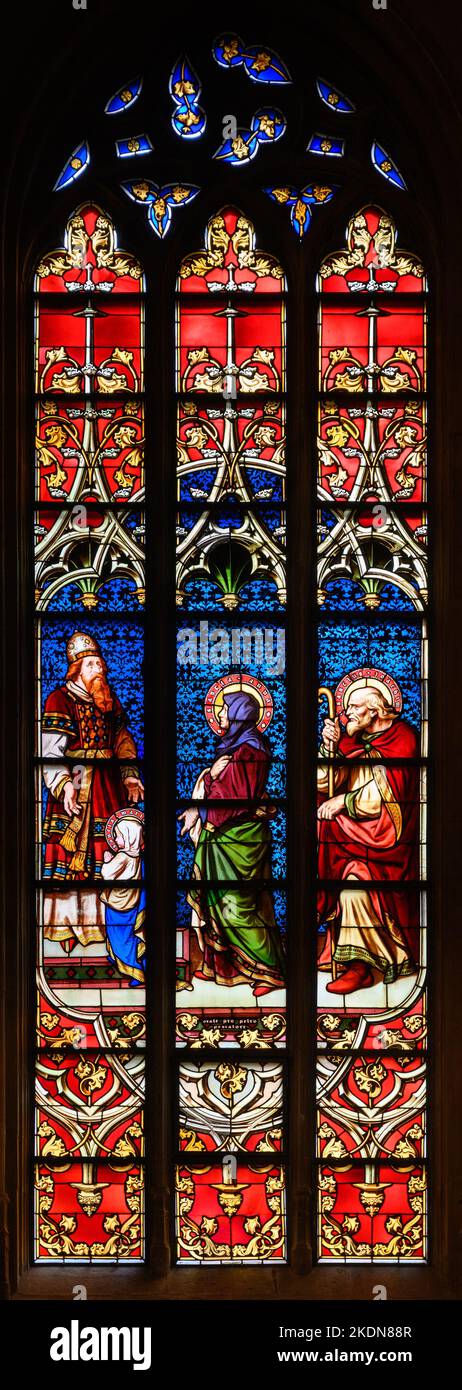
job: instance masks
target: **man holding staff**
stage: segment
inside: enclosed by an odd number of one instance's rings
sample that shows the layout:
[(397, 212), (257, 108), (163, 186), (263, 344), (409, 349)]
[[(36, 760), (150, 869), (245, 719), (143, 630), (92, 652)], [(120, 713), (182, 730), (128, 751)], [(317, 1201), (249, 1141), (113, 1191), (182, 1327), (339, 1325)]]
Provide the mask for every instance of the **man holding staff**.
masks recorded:
[[(404, 891), (402, 885), (418, 878), (419, 775), (417, 761), (418, 747), (415, 729), (401, 716), (402, 694), (396, 682), (386, 673), (370, 667), (348, 673), (339, 684), (323, 727), (320, 755), (335, 760), (318, 768), (319, 879), (327, 883), (318, 893), (318, 921), (327, 931), (318, 967), (333, 972), (333, 980), (325, 986), (329, 992), (344, 995), (417, 972), (418, 928), (417, 893)], [(320, 694), (331, 694), (323, 687)]]

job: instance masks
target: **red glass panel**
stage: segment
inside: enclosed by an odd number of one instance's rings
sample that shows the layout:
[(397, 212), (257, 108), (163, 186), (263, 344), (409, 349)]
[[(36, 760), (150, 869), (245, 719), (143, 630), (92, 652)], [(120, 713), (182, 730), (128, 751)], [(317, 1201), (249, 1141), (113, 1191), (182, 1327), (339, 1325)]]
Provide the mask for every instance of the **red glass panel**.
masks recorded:
[(36, 1258), (42, 1262), (123, 1263), (143, 1259), (142, 1223), (144, 1212), (143, 1170), (136, 1165), (121, 1172), (113, 1165), (85, 1162), (71, 1164), (64, 1173), (51, 1165), (37, 1164), (35, 1192), (36, 1238)]
[(386, 1156), (414, 1162), (425, 1156), (425, 1120), (423, 1110), (426, 1097), (426, 1062), (422, 1055), (409, 1057), (405, 1050), (398, 1056), (378, 1056), (360, 1052), (353, 1059), (334, 1053), (320, 1056), (318, 1062), (318, 1086), (319, 1104), (317, 1124), (318, 1143), (317, 1155), (326, 1161), (339, 1160), (346, 1156), (371, 1159)]
[(374, 293), (399, 295), (420, 293), (426, 289), (426, 281), (423, 267), (415, 254), (402, 249), (397, 243), (397, 229), (391, 216), (381, 208), (367, 204), (354, 214), (348, 223), (345, 247), (327, 255), (320, 268), (319, 287), (324, 292), (338, 294)]
[[(36, 1257), (42, 1261), (142, 1260), (142, 1175), (137, 1165), (143, 1154), (142, 1103), (143, 1096), (145, 895), (141, 880), (144, 813), (142, 774), (143, 738), (143, 628), (136, 620), (145, 596), (142, 511), (129, 505), (142, 494), (144, 425), (141, 400), (123, 398), (143, 391), (144, 328), (141, 268), (133, 256), (118, 249), (112, 221), (98, 209), (85, 204), (69, 218), (63, 247), (44, 256), (37, 270), (35, 326), (36, 404), (36, 499), (62, 505), (43, 506), (35, 519), (36, 687), (36, 751), (45, 761), (35, 769), (36, 874), (48, 883), (37, 895), (37, 1103), (35, 1141), (42, 1166), (38, 1183)], [(112, 501), (126, 503), (124, 510), (107, 508)]]
[[(396, 1007), (402, 1010), (424, 964), (424, 938), (419, 929), (419, 919), (410, 913), (405, 893), (388, 894), (375, 892), (362, 883), (356, 889), (351, 886), (341, 892), (339, 920), (319, 931), (318, 978), (318, 1007), (324, 1010), (330, 1003), (336, 1013), (339, 1008), (354, 1009), (362, 1013)], [(333, 910), (339, 895), (335, 890), (325, 890), (318, 896), (322, 907), (322, 921), (326, 923), (327, 909)], [(417, 893), (410, 896), (412, 904), (417, 904)], [(358, 920), (363, 922), (362, 926), (351, 924)]]
[(320, 269), (318, 459), (318, 603), (337, 617), (318, 624), (320, 696), (318, 791), (319, 886), (318, 899), (318, 1157), (333, 1165), (320, 1168), (318, 1258), (331, 1262), (423, 1260), (426, 1252), (424, 1174), (416, 1166), (425, 1154), (426, 1002), (426, 897), (413, 885), (426, 874), (426, 770), (418, 760), (427, 753), (426, 627), (420, 632), (411, 615), (426, 608), (428, 593), (426, 561), (426, 401), (426, 280), (418, 256), (399, 248), (394, 220), (380, 208), (364, 206), (349, 220), (345, 248), (328, 254)]
[(367, 1008), (361, 1013), (360, 1009), (343, 1008), (343, 1000), (332, 998), (327, 1007), (319, 1010), (317, 1025), (318, 1048), (323, 1047), (333, 1054), (355, 1047), (367, 1048), (368, 1052), (380, 1052), (395, 1047), (405, 1056), (425, 1049), (427, 1036), (426, 1009), (426, 991), (411, 989), (407, 1009), (392, 1008), (383, 1010)]
[(77, 1054), (40, 1054), (37, 1060), (36, 1154), (43, 1159), (57, 1160), (62, 1158), (64, 1166), (77, 1158), (88, 1159), (112, 1155), (129, 1169), (135, 1160), (143, 1157), (143, 1124), (140, 1106), (144, 1091), (144, 1058), (141, 1052), (129, 1048), (114, 1055), (86, 1049)]
[[(421, 809), (420, 770), (417, 764), (400, 764), (385, 760), (356, 763), (346, 755), (345, 761), (335, 768), (334, 794), (345, 794), (345, 806), (331, 819), (319, 819), (318, 824), (319, 843), (318, 874), (320, 878), (339, 880), (359, 878), (377, 880), (399, 879), (401, 883), (419, 879), (420, 870)], [(318, 765), (318, 781), (319, 817), (329, 803), (328, 781), (329, 769), (328, 763)], [(410, 918), (415, 910), (414, 905), (403, 899), (403, 913)], [(414, 756), (419, 752), (416, 738)]]
[(286, 1258), (286, 1239), (284, 1173), (280, 1168), (262, 1172), (237, 1164), (236, 1178), (230, 1179), (229, 1171), (219, 1166), (203, 1169), (182, 1167), (177, 1170), (176, 1199), (176, 1230), (178, 1259), (181, 1264), (210, 1263), (218, 1264), (239, 1263), (283, 1263)]
[(378, 1163), (362, 1166), (347, 1163), (343, 1166), (320, 1167), (318, 1194), (319, 1233), (318, 1260), (332, 1263), (371, 1262), (405, 1263), (426, 1260), (426, 1177), (424, 1168), (410, 1164), (404, 1170)]
[[(182, 307), (178, 340), (178, 366), (177, 389), (187, 392), (197, 391), (221, 393), (228, 383), (228, 375), (236, 382), (238, 393), (273, 392), (284, 389), (282, 354), (283, 328), (280, 304), (261, 304), (257, 310), (247, 303), (241, 308), (231, 308), (229, 318), (227, 312), (206, 301), (196, 300)], [(232, 363), (237, 369), (237, 374), (230, 371)]]
[(81, 987), (75, 979), (66, 986), (66, 981), (58, 982), (47, 978), (47, 969), (39, 969), (39, 988), (37, 992), (37, 1047), (57, 1062), (65, 1057), (69, 1049), (95, 1049), (102, 1046), (120, 1048), (122, 1053), (131, 1051), (134, 1047), (144, 1049), (146, 1040), (145, 1013), (143, 991), (138, 989), (135, 1002), (121, 1003), (115, 991), (105, 1000), (93, 981)]
[(86, 400), (74, 401), (72, 405), (49, 399), (38, 402), (36, 407), (37, 423), (36, 453), (37, 467), (36, 497), (42, 501), (61, 499), (74, 500), (79, 481), (84, 483), (85, 501), (137, 501), (144, 484), (144, 406), (139, 401), (113, 402), (109, 405), (100, 400), (90, 404)]
[(73, 305), (60, 312), (39, 301), (37, 319), (36, 390), (41, 393), (56, 391), (72, 395), (80, 395), (89, 382), (103, 395), (114, 395), (123, 391), (134, 392), (143, 391), (143, 326), (139, 303), (132, 301), (97, 301), (78, 309)]
[[(277, 494), (284, 498), (285, 460), (285, 407), (273, 400), (238, 410), (235, 422), (236, 451), (225, 444), (225, 406), (216, 402), (216, 409), (198, 408), (196, 401), (190, 399), (178, 407), (178, 496), (183, 500), (212, 500), (223, 491), (223, 482), (234, 480), (239, 498), (250, 498), (256, 490), (262, 495), (266, 480), (273, 492), (275, 478), (281, 480), (281, 492)], [(250, 470), (257, 470), (257, 474), (250, 477)]]
[(373, 403), (352, 406), (331, 401), (321, 402), (319, 414), (318, 476), (321, 498), (345, 501), (355, 500), (361, 496), (374, 497), (383, 501), (385, 495), (393, 501), (419, 503), (426, 498), (426, 403), (411, 399), (404, 404), (390, 405), (381, 398)]
[(354, 303), (333, 307), (324, 302), (320, 311), (320, 389), (324, 391), (341, 390), (352, 393), (365, 392), (371, 385), (385, 394), (396, 392), (418, 392), (425, 389), (424, 345), (425, 341), (425, 311), (402, 305), (398, 309), (392, 305), (379, 313), (371, 309), (371, 318)]

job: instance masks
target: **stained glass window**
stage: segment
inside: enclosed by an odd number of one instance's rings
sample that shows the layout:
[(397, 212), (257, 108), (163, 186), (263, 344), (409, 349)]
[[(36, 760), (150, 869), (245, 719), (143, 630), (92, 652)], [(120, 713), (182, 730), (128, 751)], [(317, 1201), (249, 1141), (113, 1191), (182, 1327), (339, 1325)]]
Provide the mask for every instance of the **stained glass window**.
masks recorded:
[(318, 604), (317, 640), (319, 692), (318, 829), (318, 1259), (329, 1262), (373, 1261), (406, 1263), (426, 1259), (426, 823), (427, 689), (426, 277), (417, 256), (400, 248), (393, 218), (383, 209), (367, 204), (349, 220), (346, 247), (325, 257), (319, 273)]
[(178, 893), (177, 952), (178, 1161), (176, 1187), (176, 1256), (179, 1263), (282, 1263), (286, 1257), (284, 1086), (286, 917), (285, 464), (286, 394), (285, 275), (277, 259), (258, 248), (253, 225), (241, 211), (226, 206), (209, 220), (204, 247), (187, 255), (179, 267), (176, 321), (176, 370), (178, 454), (176, 523), (178, 632), (177, 703)]
[(144, 277), (136, 257), (118, 247), (114, 226), (105, 211), (89, 203), (79, 206), (68, 221), (64, 245), (44, 256), (36, 270), (35, 297), (36, 470), (35, 481), (36, 739), (35, 773), (37, 990), (35, 1256), (37, 1262), (124, 1262), (144, 1258), (143, 1094), (145, 1023), (145, 891), (143, 885), (144, 772), (143, 768), (144, 522)]
[[(418, 256), (402, 247), (393, 216), (370, 200), (349, 215), (345, 245), (326, 251), (317, 269), (314, 318), (302, 322), (315, 282), (312, 240), (324, 217), (328, 247), (350, 160), (356, 160), (357, 92), (313, 77), (303, 131), (306, 172), (293, 161), (290, 69), (274, 50), (224, 32), (205, 55), (171, 53), (162, 91), (166, 155), (158, 164), (156, 128), (141, 74), (114, 91), (101, 113), (119, 202), (146, 251), (160, 353), (170, 357), (171, 389), (155, 397), (157, 441), (169, 442), (176, 421), (176, 492), (161, 496), (153, 451), (165, 616), (177, 645), (158, 706), (167, 731), (175, 724), (175, 767), (157, 767), (154, 742), (144, 757), (145, 642), (154, 640), (145, 588), (145, 277), (137, 255), (121, 247), (113, 220), (90, 196), (69, 214), (61, 245), (42, 254), (34, 281), (35, 490), (34, 523), (36, 661), (34, 763), (36, 988), (35, 1261), (138, 1264), (146, 1259), (144, 1172), (155, 1163), (144, 1142), (145, 971), (151, 883), (144, 865), (144, 775), (155, 787), (175, 852), (159, 875), (159, 897), (169, 920), (158, 929), (171, 1024), (169, 1059), (149, 1058), (166, 1101), (157, 1142), (171, 1160), (171, 1257), (176, 1266), (286, 1265), (291, 1198), (297, 1251), (313, 1219), (318, 1263), (417, 1263), (427, 1260), (426, 1133), (426, 784), (428, 751), (427, 558), (427, 278)], [(286, 529), (312, 483), (313, 507), (303, 509), (307, 555), (317, 560), (317, 611), (286, 677)], [(84, 197), (100, 146), (82, 128), (62, 151), (53, 197)], [(366, 188), (407, 203), (405, 176), (374, 134), (364, 147)], [(307, 1014), (286, 1015), (295, 994), (301, 929), (312, 944), (313, 1061), (308, 1068)], [(300, 1113), (306, 1169), (291, 1185), (289, 1135), (295, 1133), (291, 1071), (311, 1086), (312, 1111)], [(247, 106), (216, 128), (210, 108), (214, 83), (247, 91)], [(287, 766), (288, 726), (306, 726), (316, 726), (316, 775), (295, 744)], [(312, 866), (311, 884), (290, 882), (286, 865), (294, 844)], [(245, 194), (253, 160), (263, 173), (253, 192), (262, 227), (251, 222)], [(309, 610), (309, 585), (289, 594), (298, 632)], [(208, 201), (202, 222), (197, 210), (224, 177), (233, 193)], [(318, 845), (293, 811), (309, 802)], [(292, 442), (289, 496), (286, 490), (286, 438)], [(311, 675), (306, 691), (294, 688), (303, 665)], [(299, 921), (311, 891), (318, 910)], [(187, 239), (187, 216), (204, 229)], [(305, 435), (297, 427), (311, 401)], [(289, 296), (285, 260), (294, 273)]]

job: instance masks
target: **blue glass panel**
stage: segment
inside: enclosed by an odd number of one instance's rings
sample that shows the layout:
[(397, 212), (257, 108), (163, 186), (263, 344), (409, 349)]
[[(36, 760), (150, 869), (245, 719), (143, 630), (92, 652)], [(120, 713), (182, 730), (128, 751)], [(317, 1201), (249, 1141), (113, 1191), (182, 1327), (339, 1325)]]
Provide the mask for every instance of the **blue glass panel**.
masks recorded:
[[(180, 796), (188, 796), (201, 771), (210, 766), (221, 743), (210, 712), (210, 699), (215, 700), (215, 682), (220, 681), (224, 694), (231, 687), (236, 689), (236, 673), (240, 673), (241, 688), (248, 693), (256, 692), (255, 697), (262, 711), (263, 731), (273, 760), (268, 776), (268, 791), (277, 796), (283, 794), (284, 767), (286, 754), (285, 741), (286, 700), (285, 693), (285, 631), (279, 622), (259, 624), (248, 617), (242, 624), (226, 621), (224, 614), (223, 620), (211, 623), (207, 620), (188, 622), (187, 616), (179, 624), (177, 654), (178, 676), (177, 709), (178, 751), (181, 786), (177, 789)], [(262, 682), (261, 691), (255, 688)], [(183, 778), (185, 773), (187, 780), (186, 787)]]
[(122, 139), (116, 141), (116, 151), (119, 158), (130, 158), (150, 153), (153, 148), (152, 142), (146, 134), (142, 134), (135, 137), (129, 137)]
[(259, 470), (245, 465), (245, 474), (246, 480), (250, 483), (255, 500), (270, 499), (274, 501), (283, 499), (282, 479), (268, 470)]
[(180, 500), (186, 502), (208, 499), (216, 477), (216, 470), (208, 469), (204, 469), (199, 472), (195, 472), (191, 475), (185, 475), (180, 478)]
[[(360, 586), (348, 577), (330, 580), (325, 586), (323, 591), (326, 595), (323, 605), (324, 611), (346, 610), (350, 612), (356, 609), (359, 600), (363, 597)], [(380, 587), (380, 610), (416, 611), (411, 599), (394, 584), (382, 583)]]
[(320, 523), (318, 527), (318, 536), (322, 539), (326, 533), (334, 528), (337, 523), (338, 518), (334, 512), (323, 508), (320, 512)]
[(182, 138), (193, 139), (202, 135), (206, 126), (206, 116), (204, 110), (199, 104), (199, 99), (201, 92), (201, 85), (197, 75), (186, 57), (181, 57), (173, 68), (170, 79), (169, 90), (175, 105), (175, 109), (171, 119), (174, 132)]
[(217, 63), (221, 66), (228, 68), (242, 66), (243, 62), (244, 45), (241, 39), (237, 35), (231, 34), (223, 34), (215, 43), (213, 47), (213, 55)]
[(138, 77), (135, 81), (128, 83), (121, 87), (109, 100), (106, 105), (105, 110), (105, 114), (118, 114), (126, 110), (134, 104), (141, 92), (143, 79)]
[(340, 157), (344, 155), (345, 149), (345, 142), (344, 140), (321, 134), (314, 134), (311, 138), (307, 146), (307, 152), (313, 153), (329, 157)]
[(200, 137), (204, 132), (206, 127), (206, 115), (202, 107), (195, 103), (185, 101), (178, 106), (172, 116), (172, 125), (176, 134), (183, 138), (187, 138), (192, 139)]
[(307, 231), (311, 221), (311, 207), (324, 204), (330, 201), (337, 190), (334, 186), (309, 185), (299, 191), (294, 186), (288, 185), (265, 187), (264, 191), (272, 200), (289, 209), (290, 217), (295, 232), (301, 239)]
[[(98, 589), (97, 598), (98, 612), (125, 611), (139, 611), (140, 603), (137, 593), (137, 587), (133, 579), (120, 577), (110, 580)], [(47, 605), (47, 612), (73, 612), (76, 620), (85, 623), (85, 618), (82, 606), (82, 592), (77, 583), (69, 582), (55, 594)], [(46, 585), (43, 592), (46, 593)]]
[[(214, 513), (214, 524), (218, 529), (234, 531), (242, 527), (244, 517), (244, 510), (240, 507), (238, 502), (230, 499), (227, 505), (221, 505)], [(179, 524), (186, 534), (197, 520), (198, 514), (198, 508), (183, 506), (179, 513)]]
[(266, 531), (274, 537), (280, 544), (284, 544), (286, 529), (286, 525), (285, 512), (278, 508), (274, 508), (262, 503), (261, 505), (257, 503), (252, 509), (254, 514)]
[(233, 166), (238, 166), (246, 163), (255, 157), (257, 152), (259, 143), (257, 133), (244, 129), (239, 129), (234, 137), (225, 140), (215, 153), (214, 158), (227, 162)]
[(225, 161), (234, 166), (246, 163), (255, 157), (259, 144), (273, 143), (279, 140), (286, 130), (286, 120), (281, 112), (273, 108), (260, 108), (251, 118), (250, 130), (238, 129), (235, 136), (226, 139), (216, 152), (214, 158)]
[(354, 112), (356, 108), (349, 99), (331, 84), (324, 80), (320, 79), (316, 83), (319, 96), (324, 103), (331, 110), (343, 114), (349, 114)]
[[(154, 231), (161, 237), (165, 235), (170, 225), (172, 210), (179, 207), (183, 207), (195, 198), (200, 190), (197, 186), (186, 184), (171, 184), (164, 186), (158, 190), (155, 201), (148, 207), (148, 219)], [(164, 213), (162, 204), (166, 204), (166, 213)]]
[[(229, 503), (227, 508), (181, 508), (176, 529), (177, 545), (177, 589), (179, 602), (196, 592), (198, 597), (201, 590), (191, 590), (190, 584), (200, 582), (207, 584), (200, 606), (207, 603), (208, 594), (215, 608), (229, 611), (241, 608), (244, 589), (246, 606), (263, 608), (264, 604), (260, 597), (261, 584), (265, 583), (265, 591), (274, 608), (277, 592), (280, 601), (285, 599), (285, 566), (284, 562), (285, 508), (271, 509), (263, 503), (256, 503), (252, 509), (234, 508)], [(191, 596), (189, 607), (194, 604)]]
[(240, 595), (240, 604), (243, 609), (249, 608), (256, 611), (272, 610), (281, 612), (284, 605), (278, 597), (276, 581), (262, 577), (258, 577), (242, 588)]
[[(403, 715), (419, 730), (421, 717), (422, 697), (421, 654), (421, 631), (419, 626), (377, 622), (369, 623), (367, 619), (362, 622), (349, 623), (340, 619), (333, 623), (320, 621), (318, 635), (318, 683), (334, 690), (342, 678), (349, 672), (365, 666), (378, 668), (392, 676), (399, 686), (403, 699)], [(326, 711), (325, 704), (320, 708), (319, 725), (319, 737)]]
[[(269, 531), (280, 524), (285, 512), (277, 505), (269, 506), (270, 498), (266, 494), (279, 487), (281, 482), (276, 478), (263, 470), (257, 474), (256, 480), (258, 484), (257, 492), (254, 497), (251, 511)], [(214, 525), (219, 528), (237, 532), (244, 524), (248, 509), (246, 505), (237, 499), (230, 498), (227, 504), (221, 504), (214, 512)], [(183, 505), (179, 513), (179, 525), (187, 532), (195, 522), (202, 506), (193, 506)], [(204, 476), (204, 481), (208, 475), (194, 474), (194, 481), (189, 485), (191, 496), (188, 501), (196, 500), (196, 493), (192, 490), (197, 488), (197, 478)], [(201, 504), (205, 488), (198, 493), (197, 502)], [(258, 497), (258, 492), (264, 492), (265, 496)], [(208, 493), (204, 499), (204, 504), (207, 500)], [(276, 492), (275, 503), (279, 494)]]
[[(239, 612), (248, 612), (281, 611), (283, 606), (277, 596), (277, 589), (276, 582), (263, 576), (257, 575), (239, 590)], [(204, 612), (223, 613), (224, 608), (223, 599), (217, 584), (207, 578), (189, 579), (185, 585), (186, 603), (187, 608)]]
[(275, 142), (280, 139), (286, 130), (286, 121), (284, 116), (278, 109), (265, 107), (259, 109), (253, 116), (251, 122), (251, 130), (257, 132), (259, 143)]
[(87, 141), (83, 141), (73, 152), (67, 161), (59, 177), (54, 186), (53, 191), (58, 191), (66, 187), (78, 179), (89, 165), (90, 161), (90, 149)]
[(164, 237), (169, 229), (172, 217), (172, 208), (183, 206), (194, 198), (200, 190), (197, 186), (182, 184), (168, 184), (162, 187), (147, 179), (139, 179), (122, 183), (121, 187), (130, 199), (146, 207), (148, 220), (152, 228), (160, 238)]
[(244, 67), (248, 75), (252, 80), (264, 83), (286, 84), (292, 81), (287, 67), (279, 56), (273, 50), (261, 45), (247, 46), (243, 58)]
[(158, 185), (147, 179), (143, 178), (121, 184), (122, 189), (127, 195), (132, 200), (143, 205), (149, 204), (153, 202), (159, 193), (159, 189)]
[(213, 55), (217, 63), (224, 68), (231, 68), (243, 66), (248, 76), (254, 81), (264, 83), (286, 84), (292, 81), (287, 67), (278, 54), (266, 45), (247, 45), (235, 34), (224, 34), (216, 41), (213, 48)]
[(148, 220), (153, 231), (162, 239), (167, 233), (170, 227), (172, 219), (172, 214), (171, 207), (167, 201), (162, 199), (157, 199), (155, 203), (151, 203), (148, 209)]
[(396, 165), (385, 151), (382, 146), (375, 141), (372, 146), (371, 153), (372, 162), (375, 168), (383, 177), (394, 185), (406, 191), (407, 186)]

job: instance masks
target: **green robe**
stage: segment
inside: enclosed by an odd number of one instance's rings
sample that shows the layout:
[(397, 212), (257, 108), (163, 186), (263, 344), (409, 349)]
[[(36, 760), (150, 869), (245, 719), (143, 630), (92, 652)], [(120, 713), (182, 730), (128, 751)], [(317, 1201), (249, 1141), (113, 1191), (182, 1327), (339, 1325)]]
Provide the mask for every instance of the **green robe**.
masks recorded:
[(263, 883), (270, 878), (270, 854), (271, 834), (266, 820), (262, 817), (249, 818), (213, 829), (206, 825), (202, 830), (196, 850), (193, 872), (194, 881), (188, 895), (188, 901), (203, 921), (205, 949), (201, 975), (222, 984), (248, 983), (276, 988), (284, 986), (284, 958), (280, 936), (275, 921), (271, 892)]

